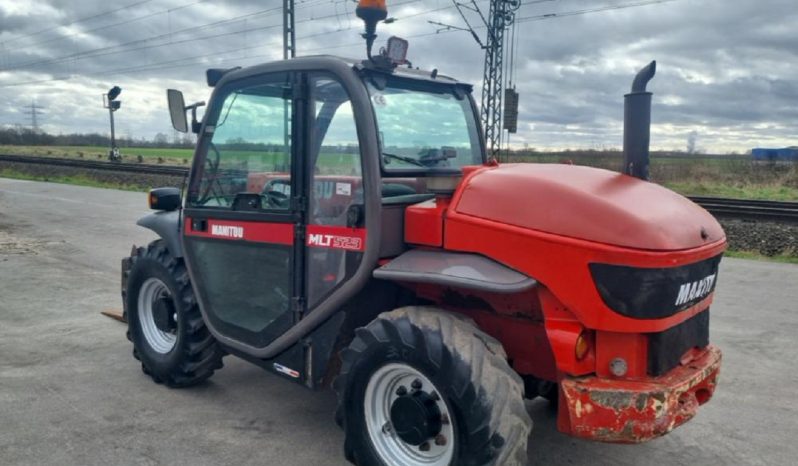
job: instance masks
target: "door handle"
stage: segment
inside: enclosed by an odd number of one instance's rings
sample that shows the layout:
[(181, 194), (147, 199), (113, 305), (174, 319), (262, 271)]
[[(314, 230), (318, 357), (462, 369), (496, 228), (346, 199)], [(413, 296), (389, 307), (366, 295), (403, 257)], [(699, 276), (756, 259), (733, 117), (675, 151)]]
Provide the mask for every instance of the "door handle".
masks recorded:
[(203, 219), (192, 219), (191, 227), (193, 232), (194, 231), (203, 232), (207, 231), (207, 220)]

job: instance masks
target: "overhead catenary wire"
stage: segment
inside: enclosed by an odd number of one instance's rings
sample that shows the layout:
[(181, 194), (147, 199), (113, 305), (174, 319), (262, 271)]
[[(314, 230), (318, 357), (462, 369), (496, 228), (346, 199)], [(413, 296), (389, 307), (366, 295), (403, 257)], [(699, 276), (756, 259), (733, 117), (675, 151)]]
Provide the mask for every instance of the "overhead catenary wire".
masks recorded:
[[(237, 31), (228, 32), (176, 41), (172, 40), (174, 36), (209, 28), (216, 27), (231, 23), (240, 22), (254, 17), (266, 15), (265, 17), (277, 16), (281, 14), (282, 6), (278, 6), (201, 25), (190, 27), (124, 43), (82, 51), (58, 57), (31, 61), (24, 63), (0, 68), (0, 72), (9, 71), (38, 66), (118, 54), (185, 43), (192, 41), (209, 39), (272, 29), (281, 26), (282, 24), (255, 27)], [(208, 0), (199, 1), (169, 10), (166, 10), (112, 25), (125, 24), (169, 11), (173, 11), (180, 8), (186, 8)], [(319, 17), (313, 16), (297, 21), (297, 23), (304, 23), (319, 20), (334, 18), (337, 14), (330, 14)], [(306, 8), (325, 3), (325, 0), (307, 0), (298, 4)], [(159, 40), (162, 39), (171, 39), (165, 43), (146, 45), (133, 48), (126, 48), (133, 46)], [(395, 5), (399, 6), (418, 2), (422, 0), (406, 0)], [(112, 26), (105, 26), (101, 29), (104, 29)]]
[(120, 7), (107, 11), (89, 16), (80, 18), (67, 23), (57, 25), (45, 28), (31, 33), (27, 33), (0, 41), (0, 45), (5, 45), (11, 42), (15, 42), (22, 39), (39, 35), (64, 27), (88, 21), (113, 14), (121, 11), (148, 3), (149, 3), (153, 0), (142, 0)]
[[(267, 45), (257, 45), (249, 47), (238, 47), (234, 49), (188, 57), (180, 59), (174, 59), (157, 63), (104, 71), (102, 75), (109, 75), (123, 73), (131, 73), (194, 66), (199, 63), (180, 63), (184, 61), (202, 59), (220, 55), (225, 55), (235, 51), (246, 51), (269, 46)], [(675, 2), (679, 0), (647, 0), (638, 2), (618, 5), (610, 5), (598, 8), (569, 11), (557, 14), (539, 15), (521, 18), (526, 21), (556, 19), (605, 11), (622, 9), (661, 3)], [(0, 84), (0, 88), (37, 84), (56, 81), (64, 81), (72, 79), (71, 75), (67, 77), (57, 77), (4, 84)], [(363, 44), (361, 41), (335, 45), (328, 45), (302, 50), (306, 53), (325, 51), (353, 47)], [(455, 30), (443, 30), (411, 35), (404, 37), (408, 39), (422, 38), (457, 31)], [(231, 57), (217, 61), (226, 62), (235, 60), (239, 62), (259, 58), (272, 57), (273, 53), (248, 56), (244, 58)], [(343, 29), (297, 37), (298, 41), (309, 38), (351, 30), (355, 27), (349, 27)], [(414, 3), (419, 0), (410, 0), (401, 4)], [(437, 11), (453, 7), (435, 8)], [(417, 13), (412, 16), (419, 16), (423, 13)], [(301, 22), (311, 21), (313, 19), (306, 19)], [(475, 28), (482, 28), (478, 24)]]

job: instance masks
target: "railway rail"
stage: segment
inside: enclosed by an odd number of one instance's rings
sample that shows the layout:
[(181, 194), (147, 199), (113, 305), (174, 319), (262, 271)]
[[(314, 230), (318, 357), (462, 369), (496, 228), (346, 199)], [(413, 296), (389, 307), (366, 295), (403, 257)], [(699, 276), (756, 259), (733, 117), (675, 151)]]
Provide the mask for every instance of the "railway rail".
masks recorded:
[(715, 216), (751, 220), (767, 220), (798, 224), (798, 202), (778, 201), (754, 200), (692, 196), (689, 198), (700, 205)]
[[(709, 197), (701, 196), (690, 196), (690, 199), (697, 203), (714, 215), (719, 217), (752, 220), (764, 220), (798, 224), (798, 202), (754, 200)], [(8, 162), (70, 167), (87, 169), (160, 175), (183, 176), (187, 174), (188, 168), (184, 167), (156, 165), (135, 163), (120, 163), (101, 161), (66, 159), (46, 157), (11, 155), (0, 155), (0, 162)]]
[(147, 164), (114, 162), (72, 159), (48, 157), (9, 155), (3, 155), (0, 155), (0, 162), (6, 162), (79, 168), (90, 170), (99, 170), (160, 175), (183, 176), (188, 172), (188, 168), (183, 167), (155, 165)]

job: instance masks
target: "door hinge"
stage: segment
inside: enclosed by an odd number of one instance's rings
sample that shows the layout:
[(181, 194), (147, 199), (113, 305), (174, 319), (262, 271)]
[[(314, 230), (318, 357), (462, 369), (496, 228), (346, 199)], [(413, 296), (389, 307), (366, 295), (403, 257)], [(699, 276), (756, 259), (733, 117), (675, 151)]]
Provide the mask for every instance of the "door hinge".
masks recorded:
[(292, 297), (291, 300), (291, 310), (299, 320), (303, 315), (305, 311), (305, 299), (302, 297)]

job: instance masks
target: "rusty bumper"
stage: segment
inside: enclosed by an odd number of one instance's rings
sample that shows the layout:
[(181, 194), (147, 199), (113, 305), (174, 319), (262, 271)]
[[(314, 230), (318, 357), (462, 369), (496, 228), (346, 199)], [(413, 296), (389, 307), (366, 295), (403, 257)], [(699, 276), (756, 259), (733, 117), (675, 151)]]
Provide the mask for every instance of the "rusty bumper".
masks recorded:
[(703, 354), (686, 364), (678, 367), (663, 376), (640, 380), (620, 380), (594, 377), (570, 378), (561, 381), (560, 406), (557, 427), (563, 432), (579, 437), (599, 441), (623, 443), (639, 443), (663, 435), (692, 418), (700, 405), (708, 401), (714, 392), (721, 363), (721, 351), (710, 345)]

